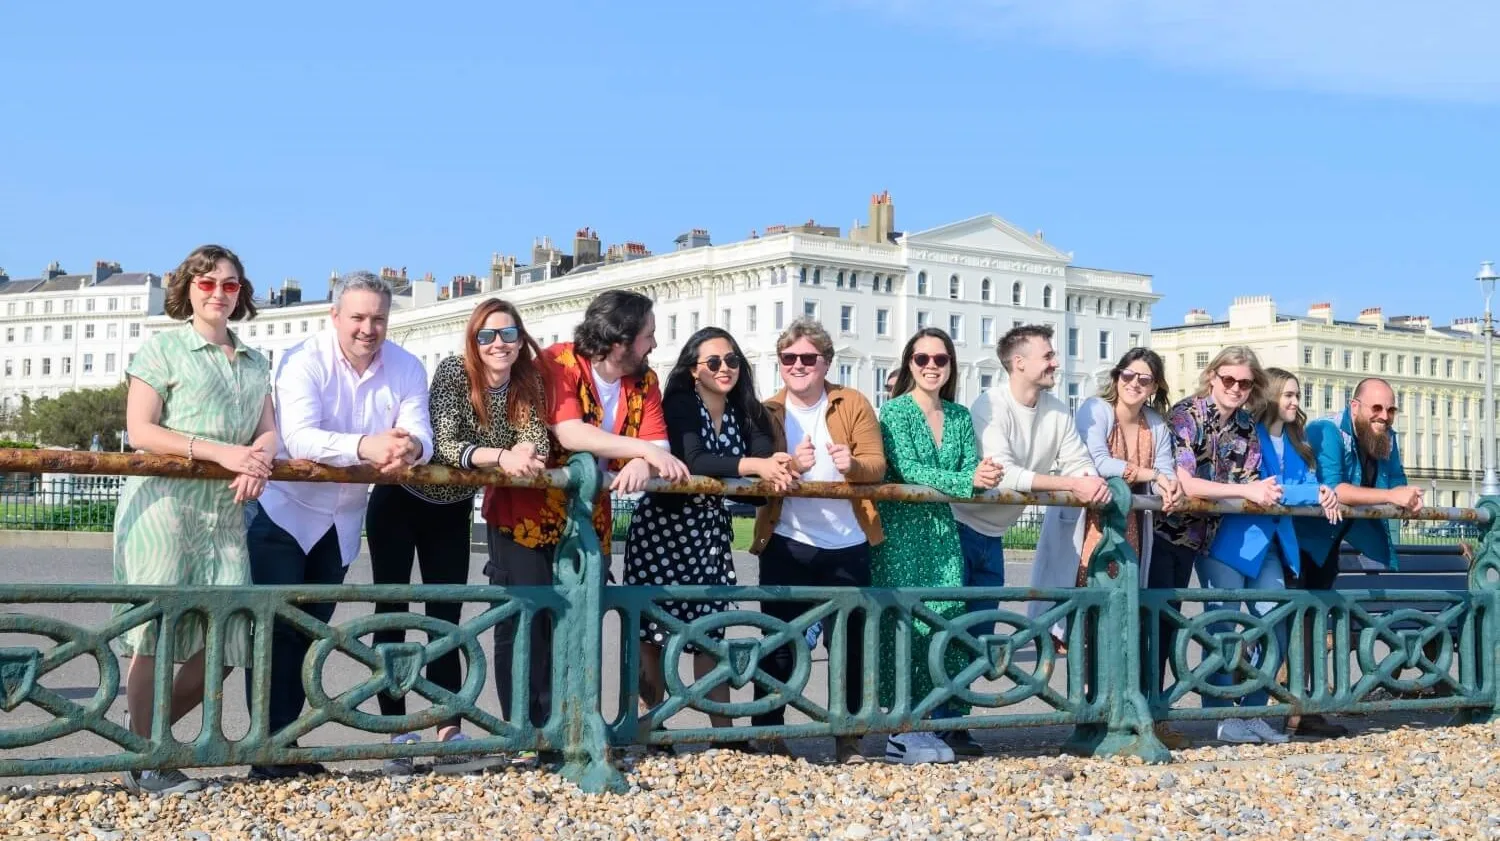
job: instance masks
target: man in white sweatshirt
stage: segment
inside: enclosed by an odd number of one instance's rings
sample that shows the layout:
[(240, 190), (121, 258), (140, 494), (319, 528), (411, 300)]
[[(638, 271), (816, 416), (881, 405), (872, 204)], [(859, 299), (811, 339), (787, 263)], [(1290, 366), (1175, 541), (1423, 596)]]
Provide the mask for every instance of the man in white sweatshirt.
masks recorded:
[[(1009, 330), (998, 343), (997, 354), (1009, 377), (980, 395), (971, 406), (972, 423), (979, 440), (982, 457), (998, 462), (1004, 468), (999, 488), (1016, 491), (1071, 491), (1087, 501), (1101, 502), (1110, 498), (1109, 486), (1099, 477), (1066, 403), (1047, 391), (1056, 385), (1057, 357), (1051, 341), (1052, 328), (1040, 325), (1022, 325)], [(1025, 506), (1004, 506), (985, 504), (953, 504), (965, 562), (965, 586), (996, 587), (1005, 585), (1004, 532), (1020, 518)], [(982, 752), (967, 731), (957, 730), (946, 733), (944, 739), (959, 755), (977, 755)], [(998, 601), (969, 601), (970, 613), (998, 608)]]

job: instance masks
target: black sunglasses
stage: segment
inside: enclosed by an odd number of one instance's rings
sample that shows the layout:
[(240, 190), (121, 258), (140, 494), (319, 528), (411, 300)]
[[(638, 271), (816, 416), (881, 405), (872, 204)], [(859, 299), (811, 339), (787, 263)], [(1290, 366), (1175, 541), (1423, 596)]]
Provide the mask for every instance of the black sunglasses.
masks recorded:
[(1254, 384), (1253, 379), (1239, 379), (1226, 375), (1221, 375), (1218, 377), (1223, 388), (1227, 391), (1237, 388), (1242, 392), (1247, 392), (1251, 390)]
[(497, 337), (504, 343), (509, 344), (517, 343), (520, 335), (518, 326), (509, 326), (501, 328), (486, 328), (478, 330), (476, 334), (476, 341), (479, 346), (487, 346), (493, 343)]
[(738, 370), (741, 365), (741, 358), (738, 354), (730, 353), (722, 356), (716, 355), (709, 356), (699, 361), (699, 364), (704, 365), (711, 373), (717, 373), (722, 366), (727, 366), (729, 370)]
[(822, 357), (819, 353), (783, 353), (779, 355), (780, 362), (783, 366), (790, 367), (799, 362), (805, 367), (811, 368), (815, 366)]
[(939, 368), (943, 368), (947, 367), (950, 361), (950, 356), (945, 353), (940, 353), (931, 355), (924, 353), (917, 353), (912, 356), (912, 362), (920, 368), (924, 368), (928, 366), (929, 362)]
[(1144, 374), (1131, 370), (1127, 369), (1119, 372), (1118, 377), (1121, 381), (1126, 383), (1137, 382), (1141, 388), (1151, 388), (1155, 383), (1155, 377), (1149, 374)]

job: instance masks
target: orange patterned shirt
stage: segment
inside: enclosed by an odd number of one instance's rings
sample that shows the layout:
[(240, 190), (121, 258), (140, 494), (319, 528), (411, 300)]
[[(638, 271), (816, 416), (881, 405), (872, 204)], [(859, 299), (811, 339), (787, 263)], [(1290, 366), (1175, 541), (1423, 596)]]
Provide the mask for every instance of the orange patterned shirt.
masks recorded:
[[(518, 544), (531, 548), (549, 548), (559, 543), (566, 518), (566, 491), (494, 487), (486, 489), (483, 510), (485, 521)], [(575, 353), (572, 343), (559, 343), (543, 349), (539, 362), (548, 389), (548, 426), (571, 420), (579, 420), (602, 427), (604, 411), (595, 388), (590, 360)], [(649, 441), (666, 441), (667, 434), (657, 377), (649, 368), (643, 376), (622, 378), (620, 401), (612, 433)], [(602, 486), (594, 506), (594, 523), (605, 557), (609, 557), (613, 518), (608, 488)], [(547, 467), (561, 467), (571, 455), (556, 442), (554, 435)], [(624, 465), (616, 460), (609, 468), (617, 470)]]

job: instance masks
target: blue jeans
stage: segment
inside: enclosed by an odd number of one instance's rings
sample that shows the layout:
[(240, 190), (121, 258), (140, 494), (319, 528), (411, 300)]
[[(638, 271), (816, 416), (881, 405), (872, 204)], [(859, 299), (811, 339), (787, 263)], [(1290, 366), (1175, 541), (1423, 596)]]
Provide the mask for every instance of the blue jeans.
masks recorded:
[[(993, 537), (981, 533), (962, 523), (957, 524), (964, 563), (963, 586), (968, 587), (1000, 587), (1005, 585), (1005, 564), (1003, 552), (1003, 537)], [(998, 600), (974, 600), (966, 602), (966, 612), (973, 613), (998, 609)], [(947, 705), (941, 705), (932, 713), (934, 719), (958, 717), (956, 713), (949, 709)], [(994, 629), (972, 628), (974, 632), (983, 633)]]
[[(346, 573), (335, 529), (331, 529), (305, 554), (295, 538), (269, 518), (263, 509), (257, 506), (247, 534), (252, 583), (264, 585), (342, 584)], [(273, 734), (297, 720), (307, 702), (302, 677), (302, 666), (312, 641), (299, 630), (283, 620), (275, 620), (272, 632), (269, 704), (269, 732)], [(329, 602), (300, 604), (300, 608), (321, 623), (329, 623), (336, 605)], [(254, 673), (248, 667), (245, 671), (247, 698), (253, 699)], [(265, 629), (256, 628), (256, 633), (265, 633)]]
[[(1196, 565), (1201, 584), (1210, 589), (1257, 589), (1276, 590), (1285, 589), (1285, 576), (1279, 551), (1273, 546), (1265, 557), (1258, 575), (1253, 578), (1246, 576), (1223, 562), (1208, 556), (1201, 556)], [(1266, 705), (1269, 697), (1265, 690), (1257, 690), (1238, 699), (1223, 699), (1206, 695), (1201, 696), (1202, 707), (1209, 708), (1236, 706), (1252, 707)], [(1263, 617), (1278, 606), (1278, 601), (1245, 603), (1249, 611), (1255, 617)], [(1208, 682), (1218, 687), (1241, 682), (1239, 677), (1222, 670), (1208, 677)], [(1284, 624), (1278, 624), (1273, 631), (1284, 663), (1287, 656), (1287, 631)], [(1252, 657), (1256, 669), (1266, 668), (1267, 645), (1261, 643), (1254, 648)], [(1237, 602), (1207, 602), (1204, 606), (1205, 612), (1226, 608), (1235, 609)], [(1209, 631), (1216, 634), (1233, 630), (1233, 624), (1220, 622), (1209, 626)]]

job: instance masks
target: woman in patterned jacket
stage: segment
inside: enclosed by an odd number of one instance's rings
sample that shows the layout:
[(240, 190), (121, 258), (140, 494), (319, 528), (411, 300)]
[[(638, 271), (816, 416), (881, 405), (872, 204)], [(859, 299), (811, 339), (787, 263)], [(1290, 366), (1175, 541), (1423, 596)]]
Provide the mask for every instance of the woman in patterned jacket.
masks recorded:
[[(165, 314), (186, 324), (150, 337), (127, 367), (126, 427), (129, 438), (138, 451), (212, 461), (237, 474), (233, 481), (129, 476), (123, 485), (114, 524), (114, 575), (116, 583), (167, 586), (243, 586), (251, 583), (243, 503), (260, 497), (278, 445), (270, 392), (270, 364), (262, 354), (243, 344), (228, 323), (255, 316), (253, 290), (238, 256), (222, 246), (206, 245), (195, 249), (167, 279)], [(171, 687), (170, 719), (175, 722), (202, 702), (205, 686), (206, 646), (215, 636), (199, 614), (186, 614), (166, 630), (168, 655), (181, 666)], [(131, 731), (146, 738), (152, 731), (160, 619), (133, 625), (116, 641), (121, 654), (130, 657), (126, 691)], [(203, 785), (176, 770), (126, 771), (123, 784), (132, 791), (156, 793), (191, 792)], [(226, 622), (217, 638), (224, 668), (247, 665), (249, 628), (244, 617), (236, 614)], [(117, 614), (132, 610), (133, 605), (120, 605)]]
[[(489, 299), (477, 305), (465, 329), (463, 354), (444, 358), (437, 366), (429, 392), (429, 411), (435, 440), (431, 464), (463, 468), (495, 468), (511, 476), (532, 477), (541, 471), (550, 448), (547, 429), (541, 417), (545, 412), (545, 388), (537, 361), (539, 348), (526, 331), (516, 308), (502, 299)], [(463, 584), (468, 583), (475, 487), (455, 485), (377, 485), (371, 493), (366, 521), (373, 580), (377, 584), (411, 584), (414, 555), (425, 584)], [(462, 686), (460, 655), (456, 648), (431, 662), (426, 669), (428, 680), (455, 694)], [(455, 755), (435, 759), (433, 769), (441, 773), (470, 773), (495, 763), (494, 757)], [(425, 615), (456, 626), (460, 623), (462, 602), (430, 602), (424, 605)], [(442, 742), (467, 739), (457, 718), (438, 723), (437, 738)], [(405, 716), (405, 699), (381, 694), (377, 699), (383, 716)], [(411, 757), (386, 760), (385, 771), (392, 775), (408, 775), (415, 770)], [(375, 643), (403, 642), (405, 630), (393, 629), (375, 632)], [(407, 603), (383, 602), (376, 604), (376, 614), (406, 612)], [(412, 731), (392, 737), (394, 744), (420, 741), (420, 735)]]

